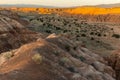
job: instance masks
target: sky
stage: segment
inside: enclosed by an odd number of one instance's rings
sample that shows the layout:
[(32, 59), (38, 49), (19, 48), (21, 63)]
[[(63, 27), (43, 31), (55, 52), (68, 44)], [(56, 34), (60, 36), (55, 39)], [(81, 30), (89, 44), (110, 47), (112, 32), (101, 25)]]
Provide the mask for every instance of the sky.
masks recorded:
[(72, 6), (70, 7), (75, 6), (92, 5), (103, 4), (120, 3), (120, 0), (1, 0), (0, 3), (1, 4), (34, 4), (38, 5), (53, 6), (60, 6), (69, 7)]

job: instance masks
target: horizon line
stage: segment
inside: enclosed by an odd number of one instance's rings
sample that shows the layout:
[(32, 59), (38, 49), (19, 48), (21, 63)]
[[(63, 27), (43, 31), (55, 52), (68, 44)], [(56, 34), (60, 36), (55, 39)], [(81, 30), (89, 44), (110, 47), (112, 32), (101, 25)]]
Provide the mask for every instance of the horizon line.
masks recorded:
[[(105, 3), (107, 4), (102, 4), (88, 5), (78, 5), (74, 6), (76, 5), (72, 6), (57, 6), (47, 5), (33, 4), (27, 4), (25, 3), (21, 4), (23, 3), (19, 4), (20, 3), (13, 4), (9, 3), (11, 4), (0, 4), (0, 6), (17, 6), (18, 4), (18, 7), (22, 7), (23, 4), (23, 8), (25, 6), (33, 7), (32, 6), (40, 7), (38, 6), (43, 7), (48, 7), (52, 8), (50, 7), (57, 8), (69, 8), (82, 7), (86, 7), (84, 6), (91, 7), (98, 7), (102, 5), (109, 5), (120, 4), (120, 3), (111, 3), (113, 4), (109, 3), (111, 4)], [(117, 7), (118, 7), (118, 6), (117, 5)], [(120, 7), (120, 6), (119, 5), (119, 7)], [(101, 6), (101, 8), (102, 8), (102, 7)], [(108, 8), (109, 8), (109, 7), (108, 6)]]

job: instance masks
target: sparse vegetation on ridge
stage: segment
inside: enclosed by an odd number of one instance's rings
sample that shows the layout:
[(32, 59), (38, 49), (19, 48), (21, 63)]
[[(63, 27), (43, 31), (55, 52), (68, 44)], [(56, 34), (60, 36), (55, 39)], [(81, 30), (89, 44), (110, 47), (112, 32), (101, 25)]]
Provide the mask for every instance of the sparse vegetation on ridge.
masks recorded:
[(36, 64), (40, 64), (42, 61), (42, 56), (38, 53), (36, 53), (32, 58), (32, 59)]

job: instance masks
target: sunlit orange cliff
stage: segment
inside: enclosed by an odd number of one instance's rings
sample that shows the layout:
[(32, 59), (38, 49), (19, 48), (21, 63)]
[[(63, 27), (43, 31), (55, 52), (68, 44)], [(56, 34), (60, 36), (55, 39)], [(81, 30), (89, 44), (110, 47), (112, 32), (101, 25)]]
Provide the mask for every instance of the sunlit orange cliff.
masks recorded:
[(37, 12), (41, 14), (48, 14), (55, 13), (60, 14), (64, 13), (69, 14), (91, 14), (95, 15), (106, 14), (120, 14), (120, 7), (110, 8), (106, 8), (92, 7), (83, 7), (69, 8), (19, 8), (13, 7), (15, 8), (7, 8), (9, 9), (17, 11), (30, 12)]

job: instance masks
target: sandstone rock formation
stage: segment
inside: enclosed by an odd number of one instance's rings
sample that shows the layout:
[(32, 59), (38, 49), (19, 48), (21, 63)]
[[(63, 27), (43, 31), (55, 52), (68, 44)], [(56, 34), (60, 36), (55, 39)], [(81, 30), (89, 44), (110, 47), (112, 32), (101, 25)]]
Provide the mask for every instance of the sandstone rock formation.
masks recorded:
[(108, 62), (109, 60), (109, 65), (113, 67), (112, 68), (116, 71), (116, 75), (117, 79), (115, 80), (120, 80), (120, 50), (116, 50), (118, 51), (112, 52), (114, 53), (110, 56)]
[[(119, 39), (120, 37), (117, 33), (115, 36), (114, 32), (115, 28), (104, 25), (95, 25), (89, 24), (83, 21), (83, 22), (71, 16), (72, 17), (66, 17), (58, 15), (42, 15), (35, 17), (31, 18), (31, 15), (30, 18), (30, 24), (28, 27), (30, 30), (34, 29), (43, 33), (44, 33), (44, 35), (40, 33), (35, 32), (28, 30), (23, 22), (24, 22), (17, 14), (10, 11), (10, 13), (11, 14), (5, 14), (10, 10), (0, 11), (0, 80), (54, 80), (119, 80), (120, 78), (120, 66), (119, 62), (120, 60), (119, 55), (119, 51), (113, 54), (112, 55), (108, 61), (109, 61), (109, 63), (106, 61), (100, 56), (91, 51), (84, 47), (87, 46), (78, 42), (83, 41), (83, 42), (88, 41), (86, 42), (91, 41), (92, 47), (88, 45), (89, 47), (93, 48), (93, 44), (95, 48), (98, 47), (99, 51), (96, 48), (95, 53), (100, 53), (106, 50), (102, 48), (104, 47), (109, 50), (113, 50), (115, 48), (111, 47), (112, 43), (115, 45), (115, 44), (119, 45)], [(106, 21), (109, 19), (103, 18), (103, 20), (99, 19), (99, 17), (94, 16), (95, 22), (97, 18), (98, 19), (97, 21), (101, 20), (102, 23), (102, 21)], [(56, 33), (60, 35), (58, 36), (54, 35), (56, 34), (49, 35), (51, 36), (46, 37), (46, 32), (47, 34)], [(116, 38), (113, 38), (113, 33)], [(105, 41), (108, 43), (103, 43), (103, 41)], [(119, 32), (119, 27), (118, 29), (117, 27), (118, 31), (115, 32)], [(61, 38), (61, 35), (65, 36)], [(63, 34), (59, 34), (60, 33), (65, 33)], [(97, 43), (99, 43), (99, 47)], [(104, 53), (103, 54), (106, 56)], [(109, 64), (110, 66), (107, 65)]]
[(107, 62), (101, 57), (98, 55), (93, 53), (87, 49), (83, 47), (80, 46), (80, 44), (76, 45), (71, 41), (67, 39), (62, 37), (58, 37), (52, 34), (53, 35), (51, 35), (45, 39), (40, 38), (40, 39), (32, 43), (31, 43), (24, 45), (21, 47), (16, 51), (14, 56), (5, 62), (0, 66), (0, 80), (14, 80), (12, 79), (19, 80), (115, 80), (115, 74), (113, 69), (109, 66), (107, 66)]
[(16, 20), (23, 25), (28, 25), (28, 22), (24, 20), (21, 19), (18, 14), (14, 11), (9, 10), (5, 9), (1, 10), (0, 11), (0, 15), (2, 15), (10, 18)]
[(88, 14), (84, 15), (78, 15), (79, 17), (80, 18), (87, 21), (88, 22), (96, 23), (94, 22), (99, 23), (112, 23), (110, 24), (114, 23), (117, 23), (118, 25), (120, 21), (119, 17), (120, 19), (120, 15), (118, 14), (114, 15), (116, 14), (105, 14), (93, 15)]
[(40, 34), (35, 33), (37, 32), (32, 32), (26, 29), (25, 28), (22, 24), (15, 20), (2, 15), (0, 15), (0, 53), (5, 51), (9, 51), (8, 50), (17, 48), (26, 43), (32, 42), (32, 41), (36, 40), (37, 36), (41, 37), (40, 36)]

